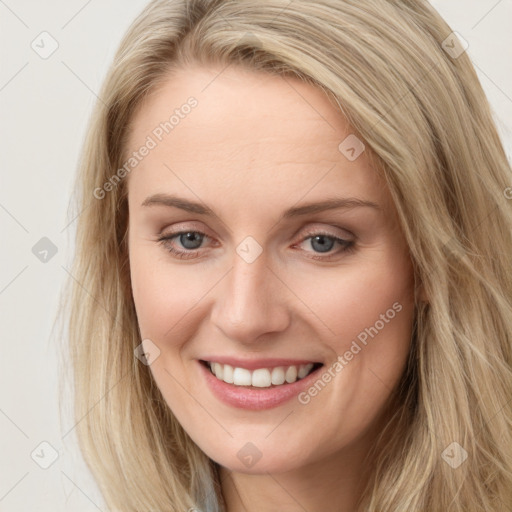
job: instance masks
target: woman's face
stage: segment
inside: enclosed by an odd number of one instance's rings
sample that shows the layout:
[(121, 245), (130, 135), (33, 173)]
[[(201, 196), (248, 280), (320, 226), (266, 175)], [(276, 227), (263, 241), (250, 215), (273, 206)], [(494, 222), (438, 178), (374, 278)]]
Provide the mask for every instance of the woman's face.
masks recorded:
[[(134, 169), (127, 175), (129, 206), (129, 253), (132, 288), (139, 325), (155, 382), (183, 428), (208, 456), (229, 469), (249, 473), (282, 472), (338, 456), (345, 457), (375, 431), (386, 401), (403, 372), (409, 349), (414, 310), (414, 277), (408, 251), (387, 186), (370, 165), (362, 145), (322, 91), (297, 79), (277, 77), (231, 67), (226, 69), (192, 67), (178, 71), (137, 111), (128, 145)], [(205, 362), (214, 363), (215, 377)]]

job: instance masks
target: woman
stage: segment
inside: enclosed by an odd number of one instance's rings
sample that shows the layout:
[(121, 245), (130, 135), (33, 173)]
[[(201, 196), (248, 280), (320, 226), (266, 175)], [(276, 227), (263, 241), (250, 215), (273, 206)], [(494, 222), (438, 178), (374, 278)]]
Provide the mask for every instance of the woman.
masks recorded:
[(201, 0), (151, 2), (125, 35), (103, 87), (85, 146), (77, 190), (81, 191), (70, 327), (75, 383), (77, 430), (86, 459), (112, 510), (137, 511), (305, 510), (394, 512), (512, 510), (512, 276), (509, 263), (512, 250), (511, 174), (488, 104), (463, 44), (426, 1), (395, 0), (247, 1)]

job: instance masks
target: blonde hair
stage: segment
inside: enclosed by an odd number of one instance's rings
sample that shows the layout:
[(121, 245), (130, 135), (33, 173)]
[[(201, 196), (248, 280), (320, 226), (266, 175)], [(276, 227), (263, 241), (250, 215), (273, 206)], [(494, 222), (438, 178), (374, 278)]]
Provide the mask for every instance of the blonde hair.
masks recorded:
[[(152, 379), (149, 369), (134, 357), (134, 350), (141, 342), (131, 291), (126, 236), (128, 223), (125, 178), (121, 180), (100, 200), (92, 192), (104, 186), (123, 164), (130, 121), (144, 99), (176, 70), (190, 63), (236, 65), (279, 75), (290, 75), (322, 88), (365, 144), (369, 155), (389, 186), (410, 251), (417, 280), (424, 289), (429, 302), (416, 301), (413, 344), (405, 374), (395, 392), (393, 414), (376, 443), (371, 474), (358, 510), (372, 512), (451, 511), (455, 512), (500, 511), (512, 506), (512, 271), (512, 211), (507, 192), (512, 180), (511, 170), (492, 117), (490, 108), (467, 53), (451, 55), (445, 44), (452, 30), (426, 0), (154, 0), (142, 11), (125, 35), (103, 86), (89, 128), (76, 185), (78, 219), (75, 256), (70, 283), (69, 343), (74, 372), (76, 428), (84, 456), (110, 508), (125, 512), (184, 511), (193, 506), (204, 512), (224, 511), (217, 466), (195, 444), (177, 422)], [(469, 454), (467, 460), (455, 469), (441, 456), (455, 441)]]

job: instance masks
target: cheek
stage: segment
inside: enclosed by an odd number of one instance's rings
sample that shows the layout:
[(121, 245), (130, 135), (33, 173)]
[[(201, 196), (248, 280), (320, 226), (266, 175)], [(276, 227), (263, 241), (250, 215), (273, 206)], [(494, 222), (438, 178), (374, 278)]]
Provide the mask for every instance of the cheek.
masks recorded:
[(412, 269), (407, 260), (398, 258), (390, 252), (389, 258), (383, 257), (364, 262), (350, 269), (346, 267), (340, 271), (338, 277), (324, 280), (310, 277), (300, 292), (305, 298), (307, 289), (317, 291), (309, 294), (309, 305), (315, 314), (318, 331), (325, 334), (321, 341), (333, 350), (333, 360), (324, 373), (330, 373), (326, 385), (317, 383), (308, 390), (301, 403), (311, 416), (321, 417), (327, 411), (343, 410), (343, 414), (323, 424), (324, 432), (320, 434), (312, 426), (311, 438), (330, 439), (323, 447), (327, 454), (332, 448), (331, 443), (345, 444), (352, 441), (370, 426), (383, 406), (402, 375), (409, 352), (414, 314), (413, 280)]
[(375, 258), (327, 271), (323, 269), (315, 273), (301, 275), (300, 279), (296, 277), (294, 283), (294, 290), (303, 300), (320, 321), (324, 324), (327, 335), (339, 337), (344, 339), (353, 337), (380, 319), (380, 315), (390, 310), (388, 315), (398, 320), (405, 315), (394, 314), (398, 306), (392, 307), (397, 302), (405, 309), (413, 299), (413, 283), (412, 270), (406, 260), (394, 260), (391, 253), (387, 259), (383, 253), (381, 258)]
[(361, 379), (374, 384), (375, 374), (387, 385), (392, 387), (401, 374), (409, 351), (414, 314), (413, 271), (410, 261), (391, 250), (387, 253), (384, 251), (353, 266), (344, 266), (329, 275), (325, 273), (296, 280), (294, 290), (306, 303), (315, 316), (319, 332), (324, 333), (323, 341), (333, 349), (333, 358), (344, 355), (348, 366), (343, 372), (352, 374), (353, 378), (362, 384)]
[[(189, 323), (188, 319), (190, 314), (199, 303), (206, 290), (212, 286), (207, 283), (212, 279), (199, 271), (191, 271), (192, 267), (185, 264), (180, 268), (166, 260), (165, 251), (159, 249), (160, 255), (153, 249), (145, 247), (132, 247), (130, 254), (130, 273), (135, 307), (142, 336), (167, 343), (172, 340), (174, 331), (181, 330)], [(183, 321), (186, 316), (187, 322)]]

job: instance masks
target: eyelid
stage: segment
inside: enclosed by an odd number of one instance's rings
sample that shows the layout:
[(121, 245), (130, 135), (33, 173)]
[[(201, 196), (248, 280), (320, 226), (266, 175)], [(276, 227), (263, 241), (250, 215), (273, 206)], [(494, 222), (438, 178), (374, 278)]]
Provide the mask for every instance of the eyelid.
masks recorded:
[[(338, 226), (330, 226), (331, 229), (313, 225), (305, 228), (298, 231), (299, 234), (304, 232), (310, 235), (316, 235), (321, 234), (335, 238), (340, 238), (349, 241), (355, 240), (355, 235), (346, 229)], [(332, 227), (344, 233), (338, 233), (332, 232)]]
[[(301, 228), (294, 234), (292, 238), (295, 238), (302, 234), (302, 238), (298, 241), (301, 242), (305, 240), (304, 234), (307, 234), (311, 236), (320, 235), (328, 236), (334, 238), (340, 238), (348, 242), (351, 241), (355, 241), (355, 235), (346, 229), (339, 226), (330, 226), (343, 232), (346, 234), (342, 234), (331, 232), (329, 228), (321, 227), (317, 225)], [(212, 240), (213, 238), (203, 228), (197, 227), (192, 223), (183, 222), (175, 225), (172, 231), (166, 232), (163, 230), (159, 233), (158, 238), (167, 238), (188, 232), (194, 232)], [(187, 224), (183, 228), (179, 224)]]
[[(328, 262), (352, 253), (356, 248), (355, 244), (357, 239), (354, 235), (347, 237), (335, 235), (327, 229), (308, 226), (298, 242), (292, 245), (293, 248), (317, 236), (324, 236), (331, 239), (340, 246), (335, 252), (327, 251), (325, 255), (312, 251), (302, 251), (308, 254), (307, 258), (315, 261)], [(202, 247), (194, 249), (182, 249), (176, 248), (171, 245), (171, 240), (184, 234), (189, 233), (194, 233), (200, 235), (203, 241), (206, 239), (214, 240), (206, 233), (197, 229), (187, 229), (183, 228), (167, 233), (161, 233), (157, 238), (157, 242), (164, 246), (165, 249), (176, 258), (182, 260), (202, 258)]]

